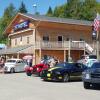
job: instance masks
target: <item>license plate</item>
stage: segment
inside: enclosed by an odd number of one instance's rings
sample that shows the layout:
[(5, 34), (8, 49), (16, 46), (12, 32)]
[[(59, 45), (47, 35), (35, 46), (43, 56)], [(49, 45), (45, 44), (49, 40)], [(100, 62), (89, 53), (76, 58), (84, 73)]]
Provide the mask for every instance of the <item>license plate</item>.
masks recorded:
[(90, 79), (90, 75), (88, 74), (86, 74), (86, 79)]

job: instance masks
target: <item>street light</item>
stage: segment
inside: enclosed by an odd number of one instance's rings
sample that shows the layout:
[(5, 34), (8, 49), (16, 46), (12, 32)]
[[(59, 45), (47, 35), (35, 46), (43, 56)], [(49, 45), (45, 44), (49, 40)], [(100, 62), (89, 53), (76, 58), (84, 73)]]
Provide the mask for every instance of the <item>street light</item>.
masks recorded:
[(32, 5), (34, 9), (34, 14), (36, 14), (37, 10), (37, 5), (35, 4)]

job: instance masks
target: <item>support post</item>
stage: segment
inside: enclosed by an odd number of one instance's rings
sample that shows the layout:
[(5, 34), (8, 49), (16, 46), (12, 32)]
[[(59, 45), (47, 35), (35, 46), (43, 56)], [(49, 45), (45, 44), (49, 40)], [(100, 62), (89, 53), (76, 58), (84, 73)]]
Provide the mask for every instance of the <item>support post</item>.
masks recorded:
[(96, 55), (97, 53), (97, 58), (99, 61), (99, 31), (97, 31), (97, 43), (96, 41), (97, 48), (97, 52)]
[(85, 54), (85, 46), (86, 48), (85, 40), (84, 42), (84, 56)]
[(17, 53), (17, 57), (19, 60), (19, 53)]
[(71, 40), (69, 38), (69, 43), (68, 54), (68, 61), (69, 63), (71, 59), (71, 55), (70, 57), (71, 53), (70, 55), (71, 49)]
[(41, 56), (41, 48), (40, 51), (40, 62), (42, 57)]
[(66, 50), (64, 50), (64, 62), (66, 62)]

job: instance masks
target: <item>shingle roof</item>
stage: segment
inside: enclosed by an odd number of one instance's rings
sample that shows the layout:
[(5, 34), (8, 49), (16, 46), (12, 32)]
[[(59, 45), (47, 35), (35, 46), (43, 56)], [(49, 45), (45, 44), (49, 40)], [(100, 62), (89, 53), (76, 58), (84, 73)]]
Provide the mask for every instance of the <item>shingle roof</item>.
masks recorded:
[(26, 14), (21, 14), (23, 15), (31, 18), (35, 20), (46, 21), (59, 23), (63, 23), (74, 24), (83, 25), (92, 26), (92, 21), (80, 20), (72, 19), (64, 18), (52, 17), (48, 17), (44, 15), (40, 15)]
[(23, 45), (25, 46), (21, 46), (10, 48), (0, 50), (0, 55), (5, 54), (12, 54), (17, 53), (22, 50), (26, 49), (31, 46), (33, 45)]

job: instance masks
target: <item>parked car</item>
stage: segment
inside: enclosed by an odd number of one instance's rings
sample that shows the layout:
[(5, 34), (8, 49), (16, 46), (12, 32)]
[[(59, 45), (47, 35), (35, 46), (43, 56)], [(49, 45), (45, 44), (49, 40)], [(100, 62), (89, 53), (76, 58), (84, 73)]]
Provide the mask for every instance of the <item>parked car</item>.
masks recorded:
[(8, 59), (5, 63), (4, 68), (4, 72), (10, 72), (11, 73), (24, 71), (25, 62), (21, 59), (18, 59), (14, 58), (12, 59)]
[(81, 60), (76, 61), (79, 63), (82, 63), (87, 66), (90, 67), (91, 67), (93, 63), (98, 62), (97, 57), (96, 55), (82, 55), (80, 59)]
[(33, 74), (37, 74), (39, 77), (41, 74), (42, 70), (50, 68), (49, 67), (49, 65), (48, 64), (40, 63), (41, 64), (37, 64), (33, 66), (32, 67), (28, 66), (25, 67), (25, 71), (27, 75), (27, 76), (31, 76)]
[(85, 89), (89, 89), (91, 85), (94, 86), (94, 85), (98, 85), (99, 84), (100, 86), (100, 62), (96, 62), (91, 66), (93, 67), (89, 68), (82, 73), (82, 77), (83, 83)]
[(47, 70), (43, 70), (41, 76), (42, 79), (45, 80), (49, 80), (58, 81), (67, 82), (72, 79), (76, 79), (74, 78), (80, 79), (82, 74), (82, 71), (84, 71), (84, 69), (88, 68), (84, 65), (79, 63), (67, 63), (63, 62), (65, 63), (59, 63), (54, 67), (50, 68)]

